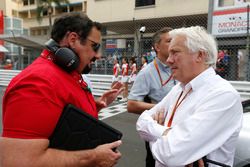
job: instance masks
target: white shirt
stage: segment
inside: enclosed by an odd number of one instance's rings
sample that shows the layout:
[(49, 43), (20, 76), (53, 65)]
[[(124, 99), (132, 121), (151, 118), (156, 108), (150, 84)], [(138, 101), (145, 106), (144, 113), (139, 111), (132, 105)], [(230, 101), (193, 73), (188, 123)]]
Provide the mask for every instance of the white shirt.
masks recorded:
[[(241, 126), (243, 113), (240, 96), (236, 90), (231, 86), (229, 82), (216, 75), (214, 69), (211, 67), (199, 75), (186, 85), (184, 87), (180, 82), (175, 86), (164, 99), (151, 109), (142, 113), (137, 122), (137, 130), (142, 139), (150, 142), (151, 150), (156, 161), (156, 167), (175, 167), (184, 166), (193, 162), (205, 156), (209, 159), (233, 166), (233, 161), (236, 142)], [(176, 110), (171, 127), (171, 128), (166, 136), (162, 136), (163, 132), (169, 127), (157, 124), (157, 122), (152, 119), (151, 115), (163, 108), (166, 116), (165, 125), (167, 125), (178, 97), (183, 90), (183, 96), (188, 92), (191, 87), (192, 89)]]
[(82, 74), (82, 77), (83, 79), (87, 84), (90, 89), (93, 90), (91, 81), (90, 80), (87, 74)]

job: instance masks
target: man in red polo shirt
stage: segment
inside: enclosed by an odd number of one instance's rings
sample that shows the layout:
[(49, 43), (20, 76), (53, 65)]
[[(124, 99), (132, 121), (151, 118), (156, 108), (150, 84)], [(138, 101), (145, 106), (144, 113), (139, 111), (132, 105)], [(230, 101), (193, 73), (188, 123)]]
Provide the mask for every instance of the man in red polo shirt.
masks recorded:
[[(101, 98), (95, 101), (86, 82), (82, 79), (81, 74), (90, 72), (91, 62), (98, 58), (98, 54), (101, 38), (101, 27), (100, 23), (91, 21), (86, 15), (75, 13), (69, 13), (55, 20), (51, 35), (52, 40), (59, 45), (55, 53), (53, 49), (43, 51), (40, 57), (13, 79), (6, 90), (3, 100), (3, 132), (0, 141), (0, 166), (47, 166), (57, 166), (61, 167), (66, 166), (96, 166), (107, 167), (115, 165), (121, 156), (119, 151), (114, 152), (112, 149), (117, 147), (121, 144), (121, 140), (112, 143), (101, 145), (96, 148), (91, 150), (71, 151), (66, 151), (49, 148), (49, 138), (53, 131), (64, 107), (70, 103), (86, 112), (96, 118), (98, 117), (98, 111), (111, 103), (122, 90), (121, 82), (114, 85), (113, 89), (104, 94)], [(68, 56), (71, 55), (76, 56), (69, 64), (63, 65), (61, 61), (62, 56)]]

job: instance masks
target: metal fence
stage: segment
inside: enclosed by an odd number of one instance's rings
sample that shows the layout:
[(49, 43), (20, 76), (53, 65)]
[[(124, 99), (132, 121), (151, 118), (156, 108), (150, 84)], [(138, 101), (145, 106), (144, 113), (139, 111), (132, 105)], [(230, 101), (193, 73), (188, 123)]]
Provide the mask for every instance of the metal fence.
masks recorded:
[[(164, 27), (171, 27), (173, 28), (186, 27), (198, 25), (205, 27), (208, 27), (208, 14), (199, 14), (197, 15), (187, 16), (169, 17), (139, 20), (134, 20), (121, 22), (116, 24), (112, 23), (103, 23), (104, 27), (102, 45), (102, 59), (96, 61), (92, 66), (91, 74), (112, 74), (113, 68), (113, 59), (117, 57), (121, 66), (121, 61), (122, 57), (127, 57), (129, 60), (133, 55), (136, 59), (138, 69), (140, 69), (141, 63), (141, 56), (147, 56), (151, 61), (154, 54), (152, 47), (152, 35), (158, 30)], [(222, 63), (218, 64), (218, 73), (223, 77), (228, 80), (246, 80), (246, 74), (250, 69), (247, 68), (247, 61), (248, 61), (246, 49), (246, 41), (247, 39), (245, 34), (238, 36), (231, 36), (221, 37), (217, 38), (218, 44), (218, 49), (224, 52), (224, 59)], [(0, 60), (0, 67), (4, 67), (5, 61), (8, 57), (9, 59), (8, 52), (5, 57)], [(28, 65), (23, 66), (19, 65), (25, 61), (21, 62), (16, 61), (17, 65), (17, 70), (20, 70)], [(34, 55), (28, 55), (30, 56), (29, 60), (33, 61), (39, 54)], [(141, 32), (139, 31), (142, 26), (145, 26), (145, 32)]]
[[(104, 36), (102, 45), (103, 49), (103, 55), (102, 59), (93, 64), (91, 73), (96, 74), (112, 74), (113, 60), (116, 56), (118, 59), (121, 66), (121, 57), (127, 57), (128, 59), (133, 56), (135, 56), (137, 61), (137, 65), (140, 70), (141, 62), (141, 56), (147, 56), (150, 60), (153, 55), (152, 48), (152, 37), (153, 33), (165, 26), (175, 28), (192, 26), (199, 25), (205, 27), (207, 27), (208, 18), (207, 15), (197, 15), (195, 16), (178, 17), (170, 18), (152, 19), (136, 21), (135, 20), (133, 24), (123, 25), (125, 27), (118, 26), (117, 28), (111, 25), (106, 25), (107, 32), (109, 29), (118, 34), (113, 38), (108, 35)], [(224, 57), (224, 59), (220, 61), (218, 59), (218, 66), (217, 71), (219, 75), (228, 80), (246, 80), (247, 63), (246, 48), (246, 36), (242, 36), (238, 37), (223, 37), (217, 38), (218, 47), (219, 53), (217, 54)], [(132, 37), (128, 38), (122, 38), (129, 35), (120, 33), (121, 31), (128, 29), (131, 31), (125, 31), (126, 33), (130, 33)], [(141, 26), (145, 26), (147, 28), (143, 34), (138, 31)], [(119, 44), (119, 40), (123, 41), (123, 45)], [(118, 38), (120, 34), (121, 38)]]
[[(223, 37), (225, 38), (219, 38), (217, 39), (218, 43), (218, 50), (219, 48), (217, 68), (220, 75), (226, 79), (231, 80), (246, 80), (247, 68), (247, 64), (248, 58), (247, 60), (246, 45), (246, 37), (236, 37), (232, 38), (228, 37)], [(224, 55), (224, 59), (220, 60), (220, 57), (223, 57)]]
[[(140, 42), (142, 44), (141, 48), (137, 48), (137, 50), (133, 47), (135, 41), (131, 39), (122, 39), (126, 44), (126, 48), (115, 48), (103, 49), (102, 56), (103, 57), (99, 60), (95, 60), (97, 61), (92, 65), (92, 69), (91, 73), (96, 74), (108, 74), (112, 75), (113, 73), (113, 63), (115, 58), (118, 59), (121, 68), (122, 62), (122, 58), (124, 57), (128, 59), (128, 61), (129, 61), (131, 57), (135, 57), (138, 69), (139, 69), (142, 63), (141, 62), (141, 58), (142, 56), (146, 56), (149, 62), (151, 62), (155, 56), (155, 52), (152, 48), (152, 42), (151, 38), (144, 38), (146, 39), (141, 39)], [(116, 40), (111, 39), (114, 41)]]

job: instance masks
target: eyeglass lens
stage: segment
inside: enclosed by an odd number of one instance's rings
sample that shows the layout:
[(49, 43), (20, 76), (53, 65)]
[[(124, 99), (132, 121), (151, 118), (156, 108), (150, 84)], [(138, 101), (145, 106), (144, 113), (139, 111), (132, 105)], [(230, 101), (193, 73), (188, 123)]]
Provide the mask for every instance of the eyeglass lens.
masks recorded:
[(93, 43), (92, 45), (91, 45), (93, 50), (96, 52), (98, 52), (98, 50), (99, 50), (101, 45), (100, 44), (95, 42), (95, 41), (89, 39), (87, 39)]

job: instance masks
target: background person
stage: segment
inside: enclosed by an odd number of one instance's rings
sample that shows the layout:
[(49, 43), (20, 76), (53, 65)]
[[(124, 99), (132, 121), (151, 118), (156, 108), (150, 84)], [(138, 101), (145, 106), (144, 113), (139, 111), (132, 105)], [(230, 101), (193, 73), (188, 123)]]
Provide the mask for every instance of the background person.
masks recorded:
[(224, 50), (224, 56), (223, 60), (225, 71), (225, 78), (228, 78), (229, 74), (230, 61), (231, 57), (230, 59), (231, 55), (230, 57), (228, 50)]
[(129, 81), (132, 85), (134, 81), (135, 81), (137, 72), (137, 69), (135, 57), (131, 57), (130, 61), (131, 67), (130, 65), (131, 72), (129, 77)]
[(226, 68), (225, 67), (226, 65), (224, 61), (224, 53), (223, 51), (219, 51), (218, 54), (216, 65), (216, 70), (215, 68), (216, 73), (222, 77), (223, 78), (225, 77), (226, 71), (225, 72)]
[(118, 62), (117, 58), (114, 58), (113, 74), (112, 81), (112, 87), (116, 82), (120, 81), (119, 80), (120, 66)]
[(147, 57), (146, 56), (142, 56), (141, 60), (142, 62), (141, 70), (147, 66), (148, 62)]
[(169, 55), (167, 62), (171, 68), (173, 77), (179, 81), (179, 82), (169, 93), (164, 99), (151, 109), (143, 112), (137, 122), (137, 130), (143, 139), (150, 142), (151, 149), (156, 162), (156, 167), (167, 167), (176, 166), (181, 167), (192, 163), (200, 159), (205, 156), (209, 159), (231, 166), (233, 166), (234, 153), (237, 139), (241, 128), (243, 114), (240, 95), (232, 86), (229, 82), (225, 80), (215, 73), (214, 69), (217, 58), (217, 52), (216, 43), (213, 37), (205, 31), (202, 27), (197, 26), (193, 27), (176, 29), (169, 32), (169, 34), (172, 39), (169, 48)]
[(3, 68), (7, 70), (12, 70), (13, 69), (13, 65), (12, 64), (11, 59), (6, 59), (6, 62)]
[(128, 93), (128, 86), (129, 76), (128, 78), (129, 66), (128, 61), (126, 57), (123, 57), (122, 60), (122, 72), (121, 70), (122, 76), (121, 81), (123, 85), (124, 89), (123, 94), (123, 98), (119, 101), (127, 101)]
[[(158, 31), (153, 35), (153, 44), (157, 57), (156, 55), (155, 59), (139, 72), (129, 94), (127, 106), (128, 112), (138, 114), (140, 114), (146, 110), (150, 109), (164, 97), (171, 89), (174, 85), (176, 81), (172, 80), (170, 68), (166, 65), (166, 61), (169, 55), (168, 50), (169, 44), (171, 39), (168, 33), (172, 28), (166, 27)], [(147, 153), (146, 162), (146, 167), (154, 167), (155, 165), (151, 152), (147, 143), (146, 144)]]
[[(119, 151), (114, 152), (112, 149), (116, 148), (121, 144), (121, 140), (112, 143), (101, 145), (94, 149), (74, 151), (67, 151), (49, 148), (49, 139), (65, 106), (70, 103), (81, 109), (92, 116), (97, 119), (99, 110), (111, 103), (122, 90), (119, 83), (113, 86), (113, 90), (107, 92), (99, 99), (95, 101), (91, 92), (87, 89), (87, 85), (81, 77), (81, 73), (88, 73), (91, 69), (91, 64), (95, 59), (99, 58), (97, 53), (99, 49), (101, 38), (101, 25), (89, 19), (86, 15), (79, 13), (68, 13), (56, 19), (51, 32), (51, 38), (59, 44), (60, 48), (56, 51), (62, 50), (61, 54), (56, 54), (49, 50), (43, 50), (40, 57), (35, 60), (31, 65), (26, 68), (13, 79), (7, 88), (3, 98), (3, 132), (0, 141), (0, 166), (27, 166), (31, 167), (44, 166), (48, 167), (53, 166), (63, 167), (66, 166), (96, 166), (107, 167), (114, 166), (117, 162), (121, 155)], [(76, 56), (69, 67), (66, 62), (63, 68), (61, 62), (56, 61), (56, 58), (65, 58), (65, 56)]]

